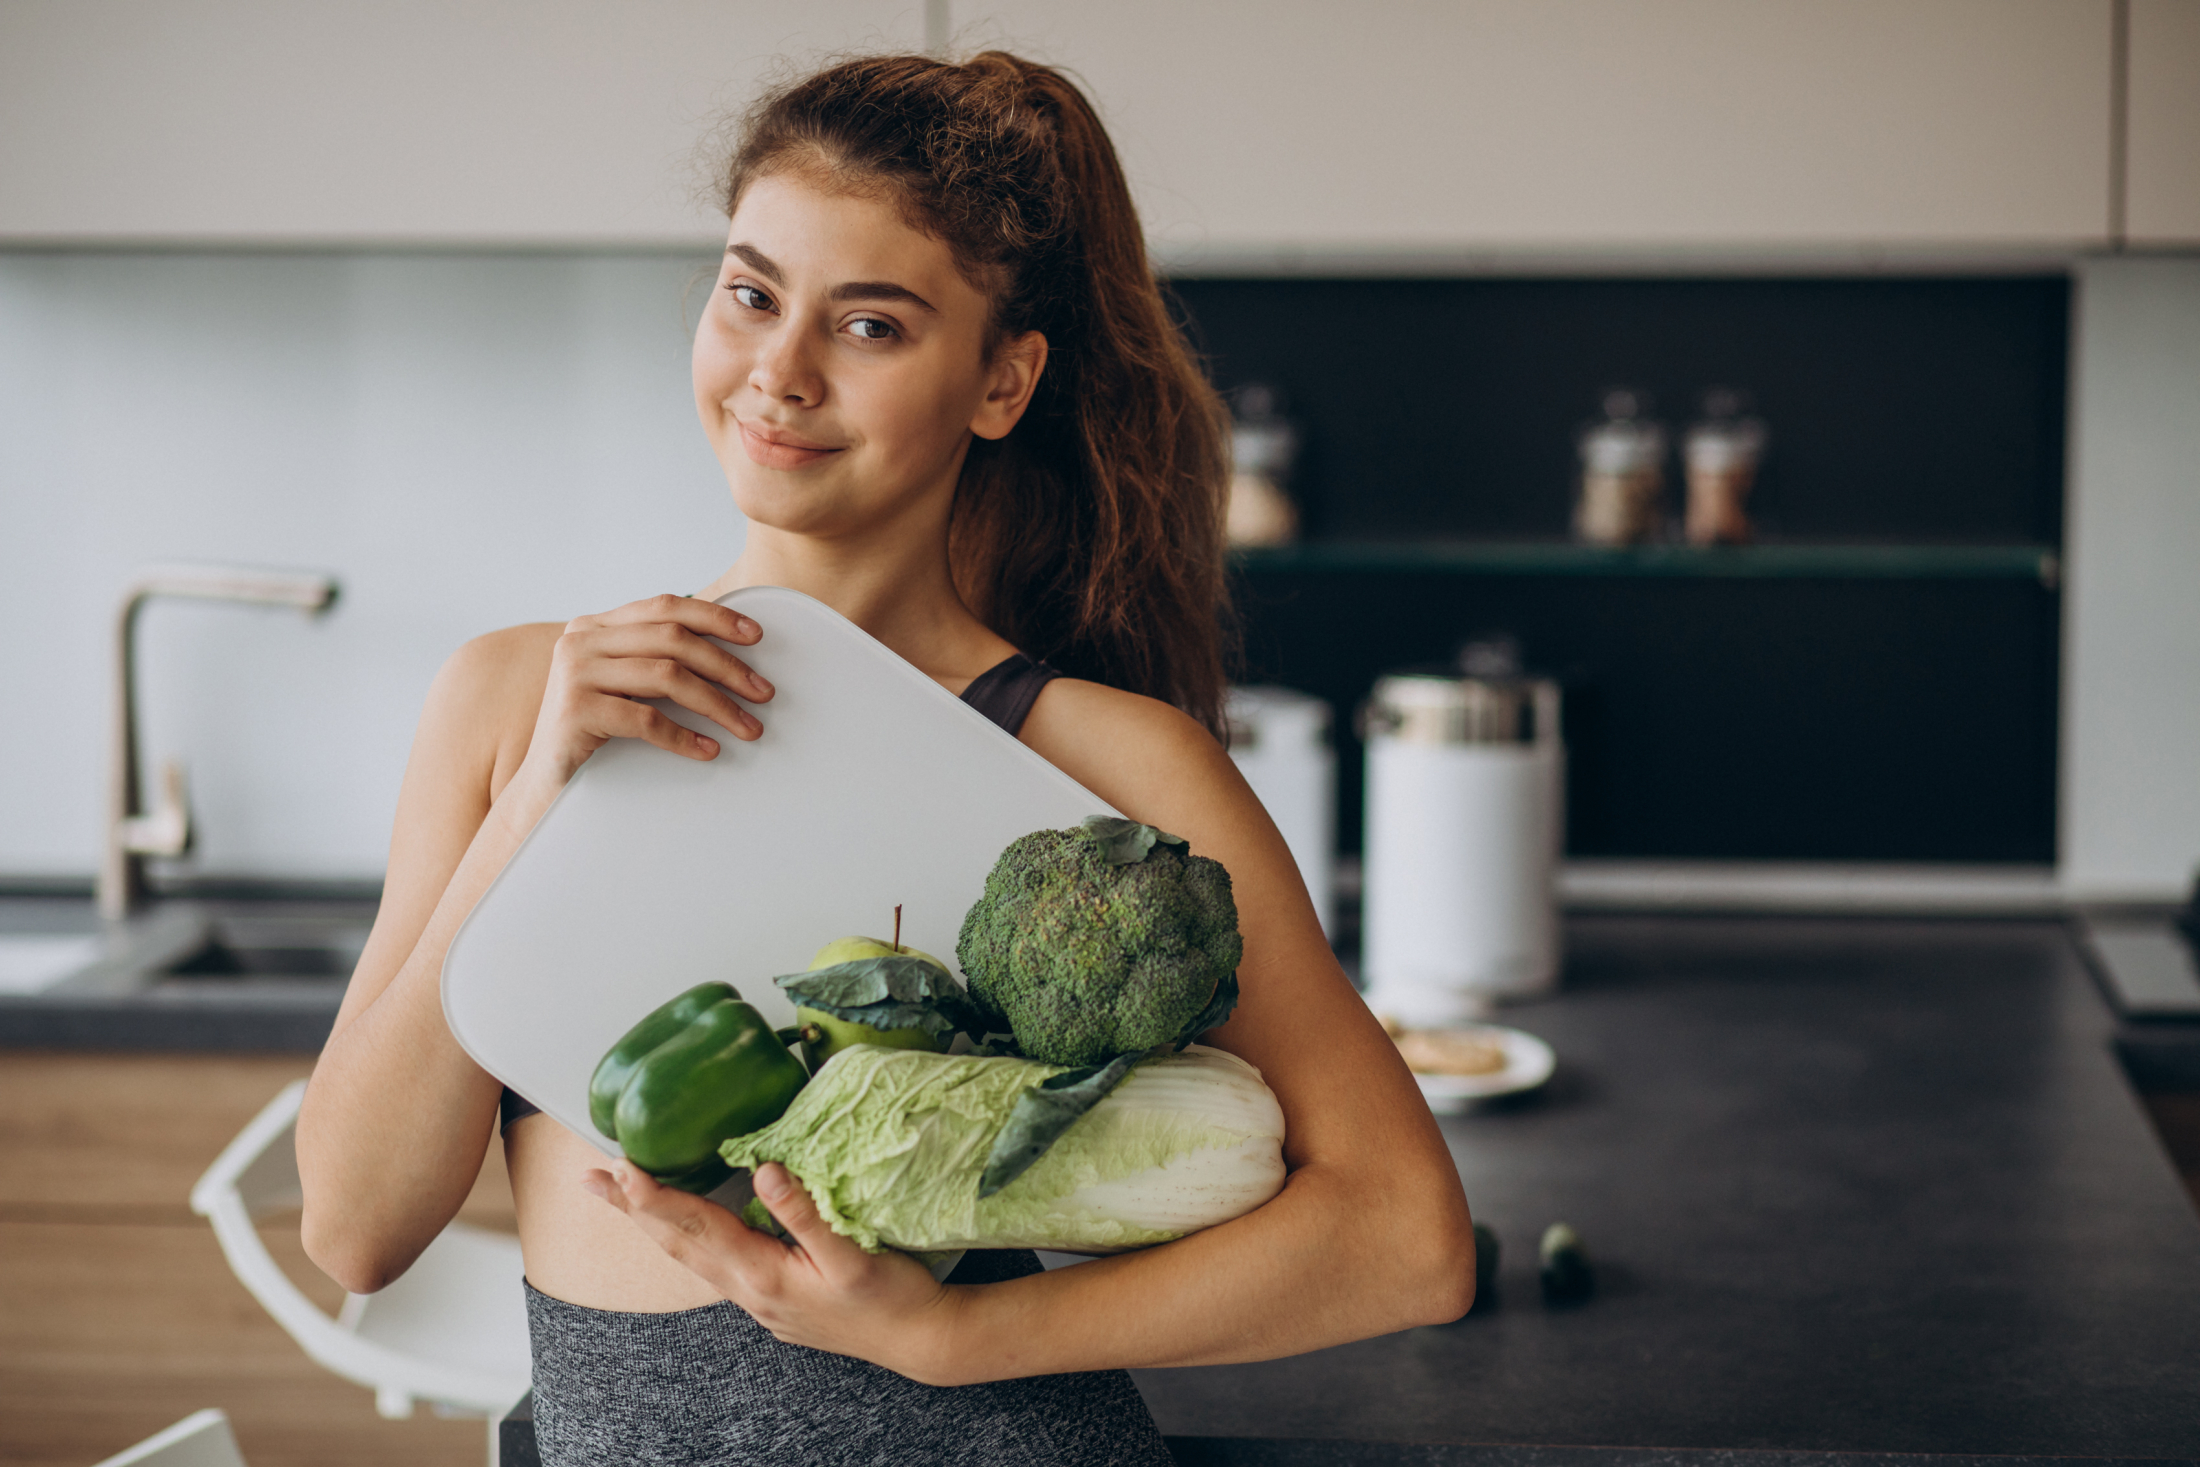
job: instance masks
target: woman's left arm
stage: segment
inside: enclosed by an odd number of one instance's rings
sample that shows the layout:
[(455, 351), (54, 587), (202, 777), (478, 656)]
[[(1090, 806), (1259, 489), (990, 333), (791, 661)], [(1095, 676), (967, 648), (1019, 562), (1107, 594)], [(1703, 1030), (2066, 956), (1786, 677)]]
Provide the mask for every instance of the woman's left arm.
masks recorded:
[(1226, 753), (1196, 724), (1164, 706), (1085, 683), (1050, 686), (1023, 735), (1034, 748), (1119, 809), (1178, 834), (1229, 869), (1245, 941), (1239, 1008), (1208, 1040), (1256, 1064), (1283, 1106), (1289, 1176), (1282, 1193), (1252, 1213), (1164, 1246), (992, 1286), (940, 1288), (910, 1259), (869, 1255), (827, 1230), (780, 1167), (763, 1168), (756, 1183), (798, 1245), (792, 1249), (746, 1229), (723, 1209), (656, 1185), (625, 1163), (596, 1185), (668, 1249), (785, 1340), (871, 1360), (929, 1384), (957, 1384), (1094, 1368), (1212, 1364), (1273, 1358), (1462, 1316), (1474, 1298), (1474, 1251), (1468, 1207), (1443, 1137), (1398, 1053), (1336, 964), (1288, 850)]

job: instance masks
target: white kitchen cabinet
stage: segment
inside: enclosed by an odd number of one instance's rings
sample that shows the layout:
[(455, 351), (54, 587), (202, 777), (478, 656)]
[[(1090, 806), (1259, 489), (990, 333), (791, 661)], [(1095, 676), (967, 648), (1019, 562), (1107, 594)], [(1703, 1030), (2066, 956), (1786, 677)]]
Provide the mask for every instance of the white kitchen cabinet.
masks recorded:
[(922, 0), (809, 0), (795, 8), (765, 0), (373, 0), (9, 0), (0, 6), (0, 243), (706, 244), (716, 230), (710, 206), (699, 198), (698, 144), (724, 109), (744, 104), (777, 57), (804, 60), (851, 46), (913, 50), (922, 43)]
[(2131, 0), (2129, 42), (2126, 231), (2129, 244), (2143, 246), (2200, 246), (2200, 0)]
[[(998, 42), (1070, 66), (1087, 80), (1118, 135), (1161, 257), (1182, 268), (1321, 268), (1330, 259), (1462, 266), (1666, 255), (1713, 266), (1726, 257), (2081, 250), (2109, 239), (2112, 0), (1392, 0), (1354, 7), (1304, 0), (766, 0), (464, 0), (9, 0), (0, 6), (0, 246), (90, 244), (690, 246), (712, 237), (697, 143), (769, 73), (850, 49), (917, 49), (943, 15), (961, 48)], [(2200, 238), (2199, 0), (2131, 0), (2129, 225), (2137, 242)]]
[(958, 0), (953, 13), (958, 45), (996, 41), (1076, 69), (1106, 109), (1162, 257), (1191, 268), (1316, 267), (1323, 257), (1494, 255), (1496, 263), (1536, 252), (1845, 249), (2067, 249), (2105, 242), (2109, 215), (2112, 0), (1398, 0), (1350, 6), (1304, 0)]
[(2127, 255), (2084, 261), (2077, 272), (2071, 415), (2072, 462), (2066, 514), (2059, 834), (2062, 880), (2072, 896), (2100, 901), (2169, 901), (2183, 894), (2200, 871), (2200, 645), (2193, 632), (2200, 620), (2200, 355), (2200, 259)]

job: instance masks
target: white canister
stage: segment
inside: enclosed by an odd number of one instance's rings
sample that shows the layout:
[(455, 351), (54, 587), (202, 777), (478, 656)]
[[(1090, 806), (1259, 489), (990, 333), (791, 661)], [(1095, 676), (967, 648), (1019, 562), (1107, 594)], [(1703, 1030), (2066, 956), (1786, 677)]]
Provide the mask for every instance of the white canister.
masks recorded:
[(1407, 673), (1380, 678), (1362, 714), (1367, 751), (1362, 970), (1371, 1008), (1414, 1027), (1444, 1027), (1474, 1020), (1493, 1001), (1539, 994), (1555, 987), (1561, 962), (1555, 882), (1562, 843), (1564, 761), (1557, 686), (1544, 680)]
[(1230, 688), (1226, 702), (1230, 754), (1284, 838), (1302, 875), (1325, 933), (1334, 935), (1335, 808), (1336, 762), (1331, 737), (1331, 710), (1327, 701), (1277, 686)]

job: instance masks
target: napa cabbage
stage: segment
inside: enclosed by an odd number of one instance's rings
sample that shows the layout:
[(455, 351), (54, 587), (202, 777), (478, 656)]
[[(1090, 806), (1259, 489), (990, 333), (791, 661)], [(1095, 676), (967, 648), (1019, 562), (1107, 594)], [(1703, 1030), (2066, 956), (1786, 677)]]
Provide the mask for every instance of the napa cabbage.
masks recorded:
[(1023, 1094), (1063, 1068), (1014, 1057), (959, 1055), (857, 1044), (832, 1057), (775, 1123), (723, 1143), (722, 1156), (732, 1166), (751, 1168), (776, 1160), (802, 1183), (828, 1226), (872, 1252), (888, 1247), (914, 1252), (1025, 1247), (1101, 1255), (1162, 1243), (1250, 1212), (1283, 1186), (1283, 1112), (1253, 1065), (1226, 1052), (1198, 1045), (1138, 1063), (1112, 1092), (1075, 1120), (1031, 1166), (993, 1194), (981, 1196), (980, 1181), (996, 1138)]

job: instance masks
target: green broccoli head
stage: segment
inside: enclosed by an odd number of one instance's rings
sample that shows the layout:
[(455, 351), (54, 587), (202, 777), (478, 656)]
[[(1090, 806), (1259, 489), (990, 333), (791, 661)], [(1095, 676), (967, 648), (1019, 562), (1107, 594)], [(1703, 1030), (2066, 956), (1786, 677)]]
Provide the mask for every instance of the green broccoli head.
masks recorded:
[(1037, 831), (1006, 848), (960, 928), (957, 953), (974, 998), (989, 1015), (1005, 1022), (1026, 1055), (1050, 1064), (1082, 1066), (1175, 1041), (1233, 978), (1243, 952), (1229, 875), (1219, 862), (1190, 854), (1181, 840), (1131, 822), (1097, 817), (1081, 829)]

